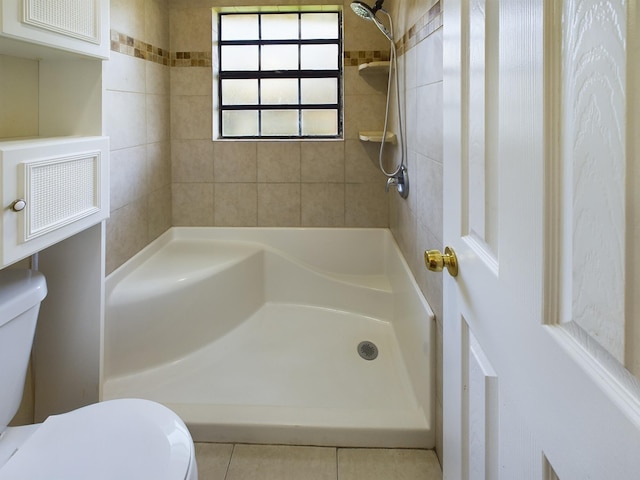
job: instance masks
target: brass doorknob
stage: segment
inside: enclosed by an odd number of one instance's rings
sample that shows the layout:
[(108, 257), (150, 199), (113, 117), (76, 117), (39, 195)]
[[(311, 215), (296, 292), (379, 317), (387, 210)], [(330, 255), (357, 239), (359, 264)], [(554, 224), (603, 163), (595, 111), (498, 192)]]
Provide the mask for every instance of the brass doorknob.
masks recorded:
[(456, 277), (458, 273), (458, 261), (455, 252), (452, 248), (447, 246), (445, 249), (445, 253), (443, 254), (438, 250), (429, 250), (424, 253), (425, 266), (431, 271), (440, 272), (445, 268), (452, 277)]

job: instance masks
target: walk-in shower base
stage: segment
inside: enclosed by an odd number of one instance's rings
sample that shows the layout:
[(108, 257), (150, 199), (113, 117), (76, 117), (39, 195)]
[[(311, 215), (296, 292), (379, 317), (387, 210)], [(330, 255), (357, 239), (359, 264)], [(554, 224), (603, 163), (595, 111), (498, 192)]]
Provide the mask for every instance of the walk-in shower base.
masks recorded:
[[(196, 441), (294, 444), (369, 447), (433, 447), (433, 433), (430, 406), (418, 398), (411, 373), (392, 318), (393, 307), (378, 317), (362, 314), (362, 308), (347, 309), (264, 298), (263, 302), (249, 315), (217, 336), (182, 355), (174, 355), (167, 361), (156, 361), (127, 371), (120, 363), (119, 371), (107, 376), (102, 386), (102, 398), (140, 397), (159, 401), (176, 411), (189, 427)], [(352, 280), (360, 276), (367, 289), (375, 290), (373, 298), (382, 298), (392, 305), (391, 284), (376, 268), (368, 272), (340, 273), (340, 278)], [(357, 346), (363, 341), (370, 341), (378, 347), (378, 356), (373, 361), (361, 358)], [(158, 281), (159, 266), (154, 264), (157, 254), (148, 254), (135, 270), (154, 272), (153, 281)], [(426, 310), (425, 317), (415, 320), (427, 324), (422, 334), (430, 335), (430, 311)], [(140, 287), (141, 277), (127, 275), (118, 277), (124, 287), (131, 278)], [(337, 290), (355, 298), (359, 296), (346, 283)], [(425, 385), (430, 388), (430, 366), (423, 365)], [(249, 294), (227, 299), (231, 302), (251, 302)], [(204, 323), (208, 314), (214, 322), (214, 311), (204, 311)], [(154, 342), (154, 333), (149, 331), (148, 342)], [(189, 319), (179, 318), (183, 322), (188, 329)], [(306, 282), (302, 274), (295, 283)], [(107, 314), (107, 331), (109, 321), (117, 321)], [(431, 345), (427, 337), (420, 345)], [(173, 279), (179, 283), (182, 272)], [(262, 278), (265, 272), (252, 272)], [(173, 334), (178, 342), (179, 328)], [(266, 297), (279, 297), (273, 292)], [(126, 291), (131, 294), (134, 283)]]

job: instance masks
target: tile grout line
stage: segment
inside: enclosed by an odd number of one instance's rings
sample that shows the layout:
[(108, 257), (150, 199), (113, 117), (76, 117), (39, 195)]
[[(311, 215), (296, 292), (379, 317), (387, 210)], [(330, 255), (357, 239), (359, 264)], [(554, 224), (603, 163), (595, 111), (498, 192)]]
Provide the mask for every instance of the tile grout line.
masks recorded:
[(232, 451), (230, 457), (229, 455), (229, 459), (226, 470), (225, 471), (224, 480), (226, 480), (229, 472), (232, 459), (235, 452), (236, 444), (232, 444)]

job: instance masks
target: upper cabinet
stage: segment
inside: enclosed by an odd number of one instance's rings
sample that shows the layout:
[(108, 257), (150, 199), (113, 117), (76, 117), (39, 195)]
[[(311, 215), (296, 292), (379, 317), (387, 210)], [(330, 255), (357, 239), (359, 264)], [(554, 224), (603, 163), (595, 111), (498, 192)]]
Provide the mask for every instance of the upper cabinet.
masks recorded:
[(96, 58), (105, 59), (109, 57), (110, 44), (109, 29), (109, 0), (0, 0), (0, 53), (21, 57), (42, 59), (53, 58), (69, 53)]

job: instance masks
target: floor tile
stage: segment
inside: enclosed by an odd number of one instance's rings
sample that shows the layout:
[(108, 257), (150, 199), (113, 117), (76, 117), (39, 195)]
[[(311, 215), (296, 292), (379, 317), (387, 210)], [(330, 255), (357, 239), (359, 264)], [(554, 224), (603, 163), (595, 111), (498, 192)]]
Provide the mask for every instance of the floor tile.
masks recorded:
[(337, 476), (336, 457), (336, 449), (327, 447), (283, 446), (267, 445), (235, 445), (226, 480), (336, 480)]
[(228, 469), (233, 450), (233, 444), (195, 443), (195, 449), (199, 480), (224, 480)]
[(343, 480), (442, 480), (442, 475), (439, 463), (435, 453), (431, 450), (383, 449), (338, 449), (338, 479)]

